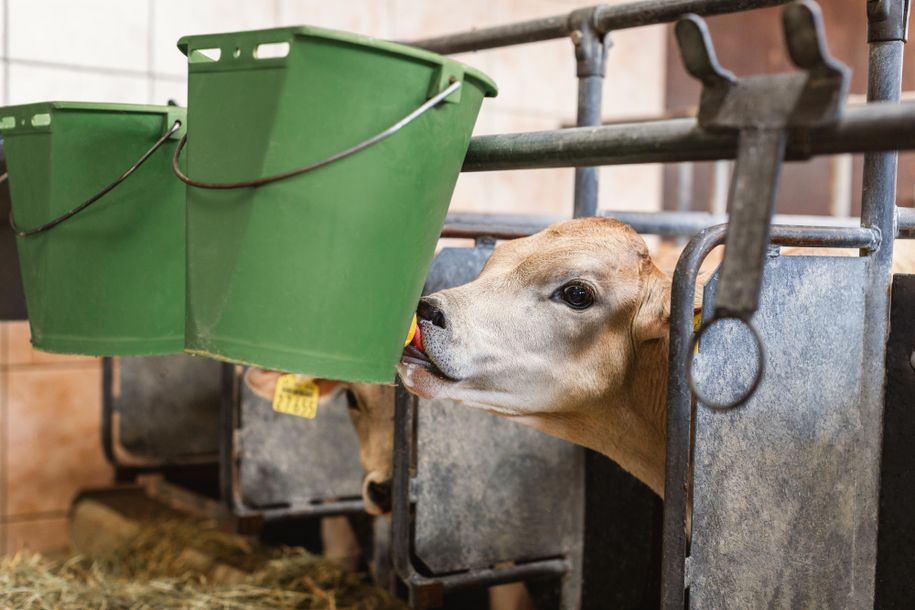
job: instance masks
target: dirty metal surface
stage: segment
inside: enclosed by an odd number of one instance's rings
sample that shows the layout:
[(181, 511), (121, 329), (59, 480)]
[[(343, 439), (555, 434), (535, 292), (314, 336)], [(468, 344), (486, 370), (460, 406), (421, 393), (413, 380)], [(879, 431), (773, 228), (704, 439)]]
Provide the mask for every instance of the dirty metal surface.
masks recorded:
[(416, 501), (416, 555), (435, 573), (489, 566), (498, 561), (530, 559), (566, 554), (580, 544), (581, 508), (575, 505), (583, 484), (583, 453), (575, 446), (505, 419), (446, 401), (421, 401), (418, 414)]
[(349, 417), (346, 397), (342, 392), (321, 405), (314, 420), (273, 411), (271, 402), (253, 393), (243, 381), (240, 393), (240, 426), (236, 432), (239, 486), (244, 502), (253, 507), (310, 505), (313, 501), (360, 497), (362, 472), (358, 457), (359, 453), (358, 440)]
[(119, 443), (132, 455), (158, 461), (172, 461), (204, 455), (216, 455), (219, 446), (220, 424), (220, 364), (212, 360), (180, 354), (161, 356), (123, 357), (118, 360), (120, 394), (113, 396), (113, 407), (119, 416)]
[[(447, 401), (420, 400), (417, 414), (416, 475), (412, 483), (415, 506), (414, 554), (433, 574), (493, 566), (495, 562), (567, 556), (573, 564), (574, 579), (579, 577), (584, 505), (584, 453), (579, 447), (502, 418)], [(424, 294), (467, 283), (477, 276), (491, 253), (490, 243), (479, 248), (444, 249), (433, 262)]]
[[(15, 236), (7, 220), (9, 216), (11, 203), (8, 181), (4, 181), (0, 186), (0, 284), (3, 288), (0, 292), (0, 320), (27, 320), (25, 301), (22, 285)], [(0, 173), (6, 172), (6, 162), (2, 147), (2, 140), (0, 140)]]
[[(876, 527), (876, 506), (867, 499), (874, 482), (862, 421), (870, 409), (867, 398), (860, 396), (867, 259), (861, 257), (770, 257), (766, 267), (761, 306), (755, 318), (766, 348), (766, 375), (755, 395), (741, 408), (719, 411), (697, 406), (693, 508), (690, 605), (697, 608), (872, 608), (874, 552), (863, 534)], [(745, 332), (722, 328), (703, 337), (696, 365), (697, 379), (707, 387), (727, 388), (734, 383), (734, 373), (756, 367), (756, 353)], [(706, 287), (704, 316), (709, 316), (717, 284), (717, 277)]]
[(886, 352), (887, 379), (883, 428), (884, 434), (881, 480), (875, 608), (906, 610), (915, 607), (915, 581), (912, 577), (912, 567), (915, 563), (915, 489), (915, 452), (912, 448), (915, 437), (915, 418), (912, 411), (915, 394), (915, 370), (912, 355), (915, 350), (915, 275), (896, 275), (893, 279), (890, 333)]

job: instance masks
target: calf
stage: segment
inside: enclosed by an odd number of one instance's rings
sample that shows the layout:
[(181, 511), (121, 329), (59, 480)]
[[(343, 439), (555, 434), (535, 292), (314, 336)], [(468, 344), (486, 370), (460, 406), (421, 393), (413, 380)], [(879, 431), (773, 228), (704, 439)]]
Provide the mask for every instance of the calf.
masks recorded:
[(406, 388), (421, 397), (453, 400), (512, 419), (603, 453), (663, 496), (665, 455), (665, 409), (670, 279), (653, 264), (644, 240), (625, 224), (609, 218), (591, 218), (562, 222), (530, 237), (499, 244), (476, 281), (423, 298), (418, 308), (419, 334), (401, 362), (400, 373)]
[[(671, 279), (655, 265), (642, 238), (629, 226), (611, 218), (588, 218), (561, 222), (533, 236), (499, 244), (476, 281), (422, 298), (418, 308), (419, 331), (404, 356), (399, 372), (407, 389), (422, 397), (453, 400), (506, 417), (595, 450), (611, 458), (663, 497), (664, 493), (667, 364)], [(915, 270), (915, 243), (900, 241), (896, 244), (893, 271), (902, 272)], [(854, 251), (785, 249), (786, 253), (854, 255)], [(710, 267), (719, 259), (720, 249), (707, 262)], [(670, 271), (677, 257), (668, 255)]]

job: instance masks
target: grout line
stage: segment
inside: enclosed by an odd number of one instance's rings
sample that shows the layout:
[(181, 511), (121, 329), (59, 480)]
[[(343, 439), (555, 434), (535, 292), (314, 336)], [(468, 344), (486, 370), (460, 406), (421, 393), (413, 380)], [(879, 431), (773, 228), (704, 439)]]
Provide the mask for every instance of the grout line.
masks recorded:
[(50, 369), (56, 369), (65, 370), (97, 368), (100, 366), (100, 358), (94, 360), (59, 362), (18, 363), (11, 363), (5, 366), (5, 370), (9, 372), (14, 372), (27, 371), (39, 369), (43, 370)]
[(63, 510), (43, 511), (28, 513), (21, 513), (0, 518), (0, 524), (12, 524), (32, 521), (36, 521), (66, 518), (69, 512), (64, 508)]
[[(67, 70), (76, 72), (140, 78), (146, 78), (150, 73), (146, 70), (137, 70), (125, 68), (115, 68), (99, 66), (90, 66), (61, 62), (16, 58), (6, 58), (5, 61), (9, 64), (13, 64), (32, 67)], [(166, 73), (153, 73), (154, 78), (176, 82), (185, 82), (185, 76)]]

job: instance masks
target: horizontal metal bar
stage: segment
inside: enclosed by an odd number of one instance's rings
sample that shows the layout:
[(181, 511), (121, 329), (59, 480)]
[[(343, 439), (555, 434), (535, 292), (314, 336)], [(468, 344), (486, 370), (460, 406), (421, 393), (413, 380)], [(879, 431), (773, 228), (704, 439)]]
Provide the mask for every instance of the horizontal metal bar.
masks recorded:
[(595, 25), (599, 31), (606, 32), (663, 23), (673, 22), (688, 13), (704, 16), (712, 16), (786, 4), (790, 0), (647, 0), (643, 1), (610, 6), (601, 4), (595, 11)]
[[(441, 237), (474, 238), (488, 236), (500, 239), (512, 239), (527, 236), (540, 231), (557, 222), (570, 219), (563, 216), (546, 216), (464, 213), (449, 213)], [(600, 210), (597, 215), (615, 218), (630, 225), (639, 233), (669, 237), (678, 236), (691, 236), (709, 227), (727, 223), (727, 216), (702, 212), (679, 212), (673, 211), (645, 212)], [(829, 216), (799, 215), (775, 215), (773, 224), (783, 226), (802, 226), (822, 228), (835, 227), (857, 227), (861, 224), (857, 217), (840, 218)], [(898, 212), (899, 237), (915, 237), (915, 209), (899, 207)]]
[(915, 239), (915, 208), (903, 207), (896, 207), (897, 217), (897, 237), (900, 238)]
[[(667, 120), (523, 133), (480, 136), (472, 139), (464, 164), (463, 172), (521, 169), (714, 160), (736, 158), (737, 133), (713, 133), (700, 128), (695, 119)], [(840, 122), (833, 127), (810, 131), (802, 137), (792, 137), (789, 143), (786, 158), (790, 160), (806, 159), (815, 155), (915, 149), (915, 102), (881, 103), (849, 107)]]
[[(593, 24), (599, 33), (674, 21), (688, 12), (706, 16), (744, 11), (752, 9), (784, 4), (788, 0), (644, 0), (639, 2), (611, 6), (599, 5), (574, 11), (579, 15), (591, 12)], [(410, 41), (405, 43), (443, 54), (450, 54), (496, 48), (561, 38), (569, 35), (575, 28), (572, 12), (549, 17), (436, 37)]]
[(285, 520), (304, 517), (321, 517), (364, 512), (364, 505), (361, 499), (333, 501), (292, 507), (272, 508), (261, 509), (244, 507), (235, 507), (232, 512), (238, 517), (257, 517), (262, 519), (266, 522)]
[(434, 584), (442, 586), (445, 593), (471, 588), (493, 586), (507, 583), (562, 576), (570, 570), (570, 563), (564, 559), (550, 559), (511, 566), (503, 568), (487, 568), (436, 577), (426, 577), (415, 575), (410, 578), (411, 584), (418, 586)]

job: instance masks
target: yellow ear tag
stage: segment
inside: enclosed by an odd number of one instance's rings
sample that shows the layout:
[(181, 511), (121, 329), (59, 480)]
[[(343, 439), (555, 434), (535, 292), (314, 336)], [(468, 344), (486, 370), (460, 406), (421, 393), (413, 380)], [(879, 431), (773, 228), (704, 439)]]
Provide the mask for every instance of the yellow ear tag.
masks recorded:
[(408, 335), (404, 344), (404, 348), (405, 347), (409, 346), (415, 336), (417, 329), (417, 318), (415, 313), (414, 313), (409, 331), (408, 330)]
[(316, 416), (320, 392), (317, 384), (309, 378), (294, 374), (288, 374), (278, 377), (272, 405), (274, 411), (311, 419)]

